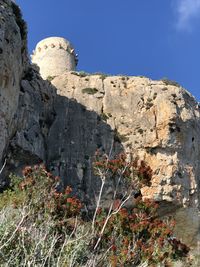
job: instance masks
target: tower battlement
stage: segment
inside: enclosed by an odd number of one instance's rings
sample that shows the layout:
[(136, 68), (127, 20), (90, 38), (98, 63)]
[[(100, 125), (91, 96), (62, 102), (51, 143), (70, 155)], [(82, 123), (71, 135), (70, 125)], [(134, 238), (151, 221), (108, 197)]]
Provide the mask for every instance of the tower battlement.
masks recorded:
[(76, 66), (78, 61), (77, 56), (73, 47), (69, 41), (63, 38), (59, 37), (49, 37), (39, 42), (36, 46), (35, 50), (34, 50), (32, 56), (31, 54), (32, 62), (39, 66), (41, 76), (45, 79), (50, 76), (56, 76), (62, 74), (67, 71), (72, 71), (76, 69)]

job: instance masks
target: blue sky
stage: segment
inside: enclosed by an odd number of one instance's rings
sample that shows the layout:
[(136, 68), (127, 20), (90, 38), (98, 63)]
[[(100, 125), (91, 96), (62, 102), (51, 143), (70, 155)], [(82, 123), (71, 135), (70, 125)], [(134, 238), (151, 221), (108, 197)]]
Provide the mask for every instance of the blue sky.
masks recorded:
[(101, 72), (111, 74), (122, 74), (135, 76), (139, 75), (146, 76), (153, 79), (159, 79), (166, 77), (179, 83), (196, 97), (200, 102), (200, 0), (57, 0), (36, 0), (32, 1), (24, 0), (15, 0), (20, 6), (28, 24), (29, 34), (29, 52), (33, 50), (37, 42), (44, 38), (51, 36), (61, 36), (71, 41), (79, 55), (79, 59), (78, 70), (83, 70), (87, 72)]

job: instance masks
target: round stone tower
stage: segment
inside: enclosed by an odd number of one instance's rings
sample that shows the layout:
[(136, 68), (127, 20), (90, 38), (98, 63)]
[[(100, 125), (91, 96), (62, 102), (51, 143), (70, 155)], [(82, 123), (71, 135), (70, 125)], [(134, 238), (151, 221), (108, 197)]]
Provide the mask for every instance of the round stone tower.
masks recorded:
[(77, 61), (77, 56), (74, 52), (74, 49), (70, 43), (70, 42), (63, 38), (59, 37), (50, 37), (41, 41), (37, 44), (36, 48), (33, 52), (32, 59), (32, 63), (33, 63), (37, 64), (40, 70), (40, 73), (43, 79), (47, 79), (49, 77), (54, 77), (58, 75), (62, 74), (67, 71), (72, 71), (76, 69)]

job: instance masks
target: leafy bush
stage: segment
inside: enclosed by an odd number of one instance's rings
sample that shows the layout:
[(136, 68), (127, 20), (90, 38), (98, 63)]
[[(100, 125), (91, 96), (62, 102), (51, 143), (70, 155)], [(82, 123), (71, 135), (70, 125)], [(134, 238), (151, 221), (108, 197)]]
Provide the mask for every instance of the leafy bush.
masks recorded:
[(142, 200), (141, 196), (137, 197), (131, 208), (126, 208), (126, 203), (134, 192), (134, 195), (144, 185), (151, 186), (152, 169), (143, 161), (136, 160), (128, 160), (126, 155), (122, 154), (111, 160), (104, 156), (95, 162), (95, 168), (102, 180), (102, 188), (106, 179), (117, 179), (115, 184), (119, 184), (121, 180), (128, 182), (129, 190), (121, 199), (116, 199), (116, 192), (119, 186), (116, 186), (113, 197), (113, 201), (107, 214), (97, 203), (96, 216), (93, 220), (96, 235), (94, 239), (94, 250), (107, 251), (107, 258), (110, 262), (112, 266), (138, 266), (146, 262), (148, 266), (154, 266), (159, 263), (165, 266), (170, 262), (187, 256), (189, 249), (186, 245), (182, 243), (173, 236), (173, 230), (175, 223), (171, 218), (162, 219), (158, 218), (157, 212), (159, 204), (152, 200)]
[[(56, 192), (55, 187), (59, 181), (59, 177), (54, 177), (44, 169), (43, 165), (42, 166), (26, 167), (23, 172), (24, 178), (13, 176), (11, 178), (11, 188), (2, 194), (0, 205), (1, 209), (0, 217), (1, 229), (7, 229), (0, 233), (1, 237), (0, 248), (0, 264), (5, 263), (5, 259), (9, 259), (9, 266), (19, 266), (18, 264), (29, 262), (34, 263), (29, 266), (35, 266), (36, 262), (40, 266), (46, 262), (50, 262), (48, 266), (53, 266), (58, 259), (62, 245), (67, 235), (73, 233), (76, 217), (79, 213), (81, 208), (81, 203), (76, 197), (71, 195), (72, 191), (70, 187), (67, 187), (64, 192), (60, 193)], [(52, 251), (48, 250), (52, 247)], [(7, 216), (9, 212), (11, 215)]]
[[(101, 185), (96, 207), (91, 220), (84, 220), (83, 205), (75, 195), (69, 186), (62, 192), (55, 191), (61, 178), (52, 176), (43, 166), (26, 167), (23, 171), (23, 177), (12, 176), (10, 188), (1, 194), (0, 203), (0, 266), (103, 266), (139, 266), (144, 263), (148, 266), (155, 266), (158, 262), (164, 266), (173, 261), (187, 256), (189, 248), (173, 237), (174, 222), (168, 218), (164, 220), (157, 217), (158, 204), (151, 200), (142, 201), (139, 190), (142, 185), (151, 186), (152, 170), (146, 163), (137, 159), (131, 160), (123, 153), (112, 159), (97, 152), (94, 163), (94, 170), (101, 180)], [(105, 184), (109, 180), (114, 180), (113, 197), (107, 210), (100, 205)], [(126, 203), (137, 193), (138, 197), (133, 202), (130, 208), (126, 207)], [(126, 189), (122, 197), (118, 198), (117, 193), (122, 185)]]
[(109, 118), (109, 117), (106, 113), (102, 112), (100, 116), (100, 117), (103, 121), (107, 121)]
[[(173, 221), (164, 221), (157, 218), (157, 214), (156, 212), (158, 207), (156, 203), (150, 200), (143, 201), (139, 198), (134, 209), (128, 210), (125, 208), (120, 208), (119, 212), (113, 214), (107, 224), (101, 238), (101, 248), (106, 251), (110, 248), (108, 255), (110, 260), (115, 262), (115, 266), (136, 266), (146, 261), (149, 266), (160, 263), (167, 264), (171, 260), (175, 260), (186, 256), (188, 252), (188, 247), (175, 239), (171, 238), (173, 231), (174, 224)], [(99, 210), (98, 217), (96, 221), (96, 226), (100, 234), (105, 222), (105, 213), (101, 210)], [(120, 202), (116, 204), (119, 205)]]
[(85, 77), (90, 75), (90, 74), (83, 71), (77, 72), (73, 71), (72, 73), (71, 71), (71, 74), (81, 77)]

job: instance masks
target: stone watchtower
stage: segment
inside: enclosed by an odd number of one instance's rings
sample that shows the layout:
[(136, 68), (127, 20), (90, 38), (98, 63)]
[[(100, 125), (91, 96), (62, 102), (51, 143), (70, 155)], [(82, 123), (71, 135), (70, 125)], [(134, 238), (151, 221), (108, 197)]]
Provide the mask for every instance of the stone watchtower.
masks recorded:
[(77, 56), (74, 52), (74, 49), (70, 43), (70, 42), (63, 38), (59, 37), (49, 37), (39, 42), (36, 47), (35, 51), (33, 51), (33, 55), (31, 56), (32, 60), (32, 64), (33, 63), (37, 64), (40, 69), (40, 73), (43, 79), (47, 79), (49, 77), (53, 77), (62, 74), (67, 71), (72, 71), (76, 69), (77, 61), (78, 63)]

